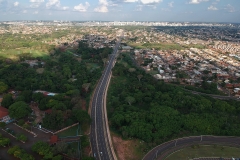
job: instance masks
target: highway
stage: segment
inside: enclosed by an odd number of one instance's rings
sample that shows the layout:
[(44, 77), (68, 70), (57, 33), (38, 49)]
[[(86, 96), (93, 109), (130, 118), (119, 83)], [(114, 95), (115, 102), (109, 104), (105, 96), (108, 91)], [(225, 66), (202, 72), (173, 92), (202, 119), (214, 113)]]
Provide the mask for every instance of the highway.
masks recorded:
[(211, 144), (222, 145), (233, 146), (240, 147), (240, 137), (235, 137), (215, 136), (207, 135), (205, 136), (199, 136), (185, 137), (166, 142), (154, 148), (150, 151), (144, 156), (143, 160), (162, 160), (166, 158), (169, 154), (173, 153), (173, 152), (190, 145), (197, 144), (202, 145), (200, 144), (207, 145)]
[[(116, 56), (121, 40), (118, 40), (114, 48), (113, 52), (110, 56), (108, 63), (104, 70), (102, 75), (94, 92), (91, 103), (91, 112), (90, 112), (92, 120), (91, 126), (90, 139), (92, 154), (96, 160), (115, 160), (117, 159), (113, 150), (111, 142), (111, 138), (108, 132), (109, 132), (107, 116), (105, 105), (107, 89), (111, 78), (111, 71), (115, 63)], [(209, 136), (193, 136), (191, 137), (185, 137), (166, 142), (154, 148), (150, 151), (144, 156), (143, 160), (161, 160), (171, 153), (175, 151), (190, 145), (197, 144), (220, 144), (240, 147), (240, 137), (231, 137)], [(216, 98), (223, 99), (227, 97), (217, 95)], [(200, 94), (196, 92), (195, 94)]]
[(112, 146), (108, 132), (109, 131), (108, 126), (106, 113), (106, 109), (104, 108), (105, 100), (105, 95), (107, 91), (108, 84), (110, 80), (111, 76), (111, 71), (115, 63), (116, 56), (120, 43), (121, 40), (118, 40), (114, 48), (113, 52), (110, 56), (108, 63), (103, 72), (102, 76), (99, 81), (94, 93), (91, 104), (91, 115), (92, 121), (91, 126), (90, 139), (92, 151), (92, 155), (98, 160), (114, 160), (116, 159), (114, 155), (115, 155), (114, 150), (111, 150), (111, 146)]

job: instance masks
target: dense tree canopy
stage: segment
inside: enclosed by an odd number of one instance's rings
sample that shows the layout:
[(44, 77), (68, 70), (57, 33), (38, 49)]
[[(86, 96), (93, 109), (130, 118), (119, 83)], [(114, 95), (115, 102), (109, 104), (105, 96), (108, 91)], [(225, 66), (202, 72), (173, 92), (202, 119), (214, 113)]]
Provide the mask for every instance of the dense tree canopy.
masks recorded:
[(8, 88), (8, 85), (3, 82), (0, 81), (0, 94), (4, 93)]
[(13, 99), (11, 94), (5, 94), (3, 97), (3, 99), (1, 105), (6, 108), (7, 108), (12, 104), (14, 103)]
[[(134, 68), (131, 58), (127, 54), (123, 54), (123, 59), (116, 64), (113, 70), (113, 76), (108, 95), (108, 110), (111, 126), (114, 130), (119, 132), (124, 138), (135, 137), (151, 143), (158, 144), (173, 138), (191, 135), (223, 135), (240, 136), (240, 103), (236, 101), (227, 101), (217, 100), (206, 96), (194, 95), (184, 90), (180, 87), (159, 81), (147, 74), (142, 70), (135, 67), (137, 71), (129, 72), (129, 68)], [(212, 86), (214, 88), (213, 84), (203, 84)]]
[(23, 101), (20, 101), (16, 102), (9, 107), (9, 113), (10, 117), (15, 118), (17, 119), (22, 118), (26, 116), (31, 113), (31, 108)]

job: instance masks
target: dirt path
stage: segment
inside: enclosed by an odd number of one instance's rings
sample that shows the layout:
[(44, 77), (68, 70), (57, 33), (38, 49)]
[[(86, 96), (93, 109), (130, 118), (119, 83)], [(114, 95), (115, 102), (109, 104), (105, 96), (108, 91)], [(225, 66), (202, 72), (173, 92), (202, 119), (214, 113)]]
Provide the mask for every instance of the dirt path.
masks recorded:
[(139, 145), (139, 141), (137, 140), (124, 140), (120, 137), (116, 135), (113, 133), (111, 133), (113, 142), (113, 145), (116, 153), (119, 160), (134, 160), (141, 159), (141, 154), (140, 156), (137, 152), (137, 148)]
[(86, 100), (82, 98), (81, 99), (81, 106), (82, 110), (88, 111), (86, 109)]

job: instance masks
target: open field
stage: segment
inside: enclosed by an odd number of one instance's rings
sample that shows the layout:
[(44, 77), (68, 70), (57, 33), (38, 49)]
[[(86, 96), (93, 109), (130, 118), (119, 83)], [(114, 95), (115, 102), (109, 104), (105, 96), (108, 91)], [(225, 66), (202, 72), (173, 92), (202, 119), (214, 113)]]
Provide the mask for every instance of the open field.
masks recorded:
[(96, 69), (100, 67), (98, 64), (94, 63), (86, 63), (87, 68), (88, 70), (92, 70)]
[(240, 148), (229, 147), (227, 146), (208, 145), (194, 145), (196, 146), (187, 147), (172, 154), (168, 156), (165, 160), (174, 160), (178, 159), (185, 160), (201, 157), (223, 157), (227, 158), (236, 157), (240, 157)]
[(3, 58), (5, 59), (18, 60), (21, 58), (19, 57), (32, 57), (36, 58), (39, 57), (46, 57), (50, 54), (48, 52), (38, 51), (40, 50), (35, 50), (28, 48), (19, 48), (17, 49), (13, 49), (3, 50), (5, 49), (0, 50), (0, 59)]
[(154, 48), (160, 50), (171, 50), (175, 49), (176, 50), (180, 50), (184, 48), (182, 46), (178, 44), (164, 43), (129, 43), (128, 45), (136, 48), (139, 49), (150, 48), (148, 49)]
[(190, 48), (197, 48), (202, 49), (206, 47), (202, 45), (195, 45), (193, 44), (189, 45), (185, 45), (183, 46), (179, 44), (171, 43), (129, 43), (128, 45), (132, 47), (135, 47), (137, 49), (142, 49), (149, 48), (149, 49), (153, 48), (159, 50), (180, 50)]
[(78, 136), (79, 135), (81, 130), (80, 131), (80, 126), (79, 129), (77, 124), (76, 126), (74, 126), (64, 131), (58, 133), (57, 135), (60, 137), (72, 136), (76, 136), (78, 132)]
[(125, 140), (120, 137), (120, 136), (113, 132), (111, 132), (112, 140), (115, 151), (116, 154), (119, 160), (133, 160), (140, 159), (146, 154), (143, 150), (145, 145), (143, 141), (136, 139)]

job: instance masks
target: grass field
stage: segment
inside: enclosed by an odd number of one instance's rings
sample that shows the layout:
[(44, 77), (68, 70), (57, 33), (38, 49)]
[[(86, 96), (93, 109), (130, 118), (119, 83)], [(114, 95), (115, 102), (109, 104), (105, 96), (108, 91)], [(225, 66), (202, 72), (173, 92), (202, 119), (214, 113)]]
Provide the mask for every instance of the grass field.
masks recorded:
[(76, 136), (77, 134), (77, 130), (79, 135), (81, 134), (80, 126), (78, 130), (78, 125), (75, 126), (74, 126), (64, 131), (58, 133), (57, 135), (60, 137), (72, 136)]
[(89, 70), (93, 70), (100, 67), (99, 66), (99, 65), (95, 63), (86, 63), (87, 69)]
[(142, 159), (142, 157), (146, 154), (145, 150), (146, 146), (144, 145), (146, 145), (143, 141), (136, 139), (128, 139), (126, 140), (122, 139), (120, 135), (113, 131), (111, 131), (112, 142), (113, 144), (116, 155), (118, 158), (119, 159), (134, 160), (138, 160)]
[(139, 49), (150, 48), (148, 49), (154, 48), (160, 50), (179, 50), (184, 49), (181, 45), (172, 43), (129, 43), (128, 45), (132, 47), (134, 47), (138, 49)]
[(229, 158), (236, 157), (240, 157), (240, 148), (236, 148), (225, 146), (208, 145), (208, 146), (203, 145), (197, 146), (199, 145), (194, 145), (196, 146), (187, 147), (172, 154), (168, 156), (165, 160), (177, 160), (175, 159), (187, 160), (195, 158), (204, 157), (222, 157)]
[(155, 70), (150, 70), (152, 71), (148, 71), (146, 72), (152, 75), (159, 74), (159, 72)]
[(47, 52), (40, 51), (38, 50), (34, 50), (27, 48), (20, 48), (18, 49), (12, 49), (4, 50), (0, 50), (0, 58), (15, 60), (19, 60), (21, 56), (22, 57), (35, 57), (33, 58), (40, 57), (45, 57), (49, 55)]
[(196, 48), (203, 49), (206, 47), (204, 46), (199, 44), (193, 45), (195, 44), (181, 46), (181, 45), (173, 43), (129, 43), (128, 45), (132, 47), (135, 47), (137, 49), (144, 49), (149, 48), (149, 49), (153, 48), (159, 50), (180, 50), (190, 48)]

